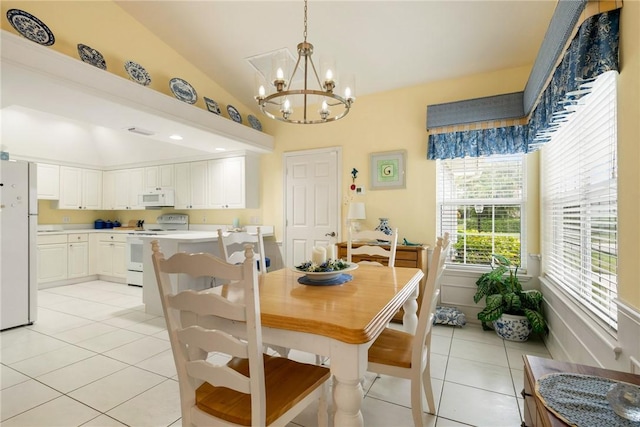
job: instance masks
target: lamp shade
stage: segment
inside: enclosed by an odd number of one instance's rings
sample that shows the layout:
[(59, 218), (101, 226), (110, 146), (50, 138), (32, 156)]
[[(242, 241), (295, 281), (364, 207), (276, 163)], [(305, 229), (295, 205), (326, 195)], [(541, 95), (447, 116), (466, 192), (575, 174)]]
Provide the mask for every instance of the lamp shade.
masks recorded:
[(366, 205), (362, 202), (353, 202), (355, 203), (350, 203), (348, 212), (347, 219), (351, 220), (366, 219), (365, 206)]

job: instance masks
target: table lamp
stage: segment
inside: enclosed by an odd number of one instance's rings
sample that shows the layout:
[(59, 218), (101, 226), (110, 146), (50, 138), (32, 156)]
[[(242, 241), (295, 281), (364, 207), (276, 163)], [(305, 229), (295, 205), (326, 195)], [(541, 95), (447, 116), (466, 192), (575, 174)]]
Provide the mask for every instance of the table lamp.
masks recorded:
[(360, 227), (359, 220), (366, 219), (365, 206), (364, 202), (350, 202), (347, 218), (350, 226), (353, 232), (360, 232)]

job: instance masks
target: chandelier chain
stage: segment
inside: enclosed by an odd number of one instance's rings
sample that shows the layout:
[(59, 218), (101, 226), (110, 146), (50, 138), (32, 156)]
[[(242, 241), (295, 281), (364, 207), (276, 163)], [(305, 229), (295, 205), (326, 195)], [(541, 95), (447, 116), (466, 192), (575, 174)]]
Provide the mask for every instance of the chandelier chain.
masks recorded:
[(304, 30), (303, 34), (304, 38), (304, 42), (308, 41), (307, 40), (307, 0), (305, 0), (304, 5)]

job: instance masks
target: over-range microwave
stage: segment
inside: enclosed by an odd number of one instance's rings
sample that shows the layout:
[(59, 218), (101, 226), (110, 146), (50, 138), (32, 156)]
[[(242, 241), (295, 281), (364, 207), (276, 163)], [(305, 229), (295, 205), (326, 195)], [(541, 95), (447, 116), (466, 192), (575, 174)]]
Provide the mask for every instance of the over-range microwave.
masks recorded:
[(173, 207), (175, 204), (175, 194), (173, 189), (158, 189), (145, 192), (139, 195), (139, 205), (147, 207)]

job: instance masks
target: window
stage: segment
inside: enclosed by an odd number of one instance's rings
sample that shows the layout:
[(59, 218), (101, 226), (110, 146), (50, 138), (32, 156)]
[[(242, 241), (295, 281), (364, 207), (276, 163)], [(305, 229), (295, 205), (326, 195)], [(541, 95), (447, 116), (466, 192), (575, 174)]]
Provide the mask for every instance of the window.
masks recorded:
[(582, 306), (613, 328), (617, 329), (617, 311), (614, 301), (617, 296), (617, 187), (616, 87), (617, 72), (603, 73), (594, 83), (592, 92), (581, 99), (575, 111), (542, 149), (541, 176), (542, 215), (544, 274), (554, 283), (562, 288)]
[(499, 253), (508, 257), (515, 265), (524, 267), (522, 260), (523, 224), (525, 188), (524, 154), (498, 155), (487, 157), (437, 160), (437, 172), (438, 230), (440, 235), (449, 231), (453, 242), (449, 261), (456, 264), (473, 265), (490, 265), (492, 260), (491, 254)]

